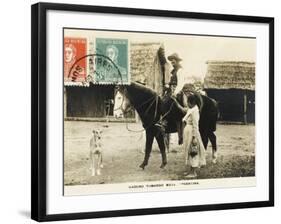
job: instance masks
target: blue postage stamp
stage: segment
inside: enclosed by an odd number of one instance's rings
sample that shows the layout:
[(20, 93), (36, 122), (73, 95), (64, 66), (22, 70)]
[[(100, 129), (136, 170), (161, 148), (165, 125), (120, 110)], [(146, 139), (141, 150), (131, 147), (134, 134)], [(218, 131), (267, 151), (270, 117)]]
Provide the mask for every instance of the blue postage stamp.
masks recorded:
[(129, 79), (129, 56), (128, 43), (128, 39), (124, 39), (102, 38), (96, 38), (96, 52), (98, 56), (96, 63), (96, 70), (94, 79), (96, 83), (105, 84), (129, 84), (130, 80)]

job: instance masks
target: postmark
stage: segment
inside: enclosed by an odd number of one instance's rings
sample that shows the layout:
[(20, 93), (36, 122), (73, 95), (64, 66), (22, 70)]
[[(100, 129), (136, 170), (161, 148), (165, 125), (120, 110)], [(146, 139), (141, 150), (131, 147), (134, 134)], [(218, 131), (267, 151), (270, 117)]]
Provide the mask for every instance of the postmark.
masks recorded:
[[(119, 84), (123, 85), (128, 83), (123, 83), (122, 76), (118, 66), (115, 64), (113, 62), (110, 58), (104, 55), (100, 54), (88, 54), (78, 59), (72, 66), (69, 71), (68, 76), (71, 81), (69, 82), (65, 81), (66, 86), (67, 85), (71, 85), (76, 86), (74, 85), (83, 86), (88, 86), (91, 84), (89, 83), (96, 84), (106, 85), (109, 84)], [(77, 81), (76, 77), (79, 72), (80, 67), (79, 64), (80, 61), (85, 59), (89, 61), (89, 65), (90, 69), (92, 72), (87, 75), (85, 79), (81, 81)], [(111, 80), (113, 81), (105, 81), (104, 75), (106, 74), (99, 72), (103, 71), (101, 72), (107, 72), (111, 74), (114, 74), (114, 79)], [(100, 70), (94, 69), (98, 67), (100, 68)]]

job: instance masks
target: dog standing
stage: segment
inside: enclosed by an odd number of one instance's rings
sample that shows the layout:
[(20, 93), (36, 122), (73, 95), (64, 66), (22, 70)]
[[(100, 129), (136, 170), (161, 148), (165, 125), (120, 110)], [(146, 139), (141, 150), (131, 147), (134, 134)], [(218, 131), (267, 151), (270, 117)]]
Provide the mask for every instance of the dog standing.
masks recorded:
[(101, 175), (101, 168), (103, 168), (102, 159), (102, 144), (101, 137), (102, 131), (98, 129), (97, 130), (93, 130), (91, 139), (90, 140), (90, 158), (91, 164), (92, 176), (99, 175)]

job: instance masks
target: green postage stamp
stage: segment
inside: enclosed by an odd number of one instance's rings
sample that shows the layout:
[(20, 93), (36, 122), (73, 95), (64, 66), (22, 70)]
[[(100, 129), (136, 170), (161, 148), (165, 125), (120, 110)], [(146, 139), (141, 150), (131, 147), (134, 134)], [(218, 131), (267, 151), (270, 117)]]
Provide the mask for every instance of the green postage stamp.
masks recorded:
[(129, 84), (130, 80), (129, 79), (129, 60), (128, 39), (123, 39), (101, 38), (96, 38), (96, 52), (98, 56), (96, 63), (96, 70), (94, 79), (96, 83), (105, 84)]

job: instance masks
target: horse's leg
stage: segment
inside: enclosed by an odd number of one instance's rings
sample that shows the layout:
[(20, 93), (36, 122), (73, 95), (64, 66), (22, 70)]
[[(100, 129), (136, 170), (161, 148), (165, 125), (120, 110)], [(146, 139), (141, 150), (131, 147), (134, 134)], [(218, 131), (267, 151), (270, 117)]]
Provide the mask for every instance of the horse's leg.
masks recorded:
[(217, 141), (216, 136), (214, 132), (210, 131), (208, 137), (211, 143), (212, 147), (212, 162), (215, 163), (216, 163), (217, 155)]
[(149, 158), (151, 153), (153, 141), (154, 139), (154, 131), (151, 129), (147, 129), (146, 132), (146, 137), (145, 154), (144, 160), (143, 162), (140, 166), (140, 168), (144, 169), (145, 167), (148, 163)]
[(167, 160), (165, 148), (164, 136), (165, 138), (164, 134), (159, 131), (158, 132), (155, 136), (160, 150), (162, 157), (162, 163), (160, 167), (160, 168), (164, 168), (167, 163)]
[(183, 125), (181, 121), (177, 121), (176, 123), (178, 135), (178, 145), (182, 145), (183, 143)]
[(165, 148), (166, 148), (168, 153), (169, 153), (170, 141), (170, 135), (171, 134), (168, 133), (164, 134), (164, 138)]
[(201, 130), (203, 129), (199, 130), (200, 132), (201, 137), (205, 150), (207, 150), (208, 140), (208, 132), (205, 130)]

